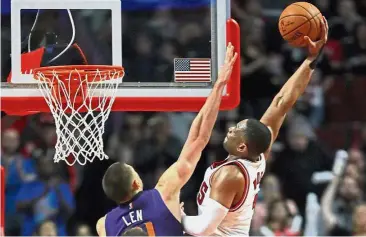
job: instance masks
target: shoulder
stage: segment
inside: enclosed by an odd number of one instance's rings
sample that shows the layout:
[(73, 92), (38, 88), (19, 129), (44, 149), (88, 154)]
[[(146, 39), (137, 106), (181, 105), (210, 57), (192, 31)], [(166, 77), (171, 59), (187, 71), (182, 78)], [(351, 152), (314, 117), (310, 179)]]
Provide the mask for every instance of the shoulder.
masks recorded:
[(106, 215), (98, 219), (97, 223), (97, 227), (100, 226), (98, 227), (103, 226), (104, 226), (105, 221), (106, 217)]
[(158, 201), (164, 201), (166, 198), (166, 196), (164, 196), (164, 191), (160, 189), (158, 188), (160, 187), (155, 187), (155, 188), (147, 190), (142, 191), (138, 198), (140, 201), (141, 202), (149, 202), (153, 200)]
[(96, 227), (97, 232), (99, 236), (106, 236), (105, 226), (105, 222), (106, 216), (101, 217), (97, 222)]
[(221, 188), (228, 189), (236, 188), (237, 187), (245, 184), (246, 180), (242, 170), (240, 166), (235, 164), (236, 163), (232, 163), (222, 167), (213, 175), (212, 180), (212, 187), (216, 187), (220, 186)]

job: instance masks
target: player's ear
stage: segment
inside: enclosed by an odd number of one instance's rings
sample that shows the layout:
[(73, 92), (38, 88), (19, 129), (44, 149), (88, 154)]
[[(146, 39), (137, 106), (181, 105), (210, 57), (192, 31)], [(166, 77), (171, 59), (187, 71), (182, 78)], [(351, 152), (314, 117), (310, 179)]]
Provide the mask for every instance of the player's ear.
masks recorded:
[(241, 153), (245, 151), (246, 149), (246, 145), (244, 143), (240, 143), (237, 148), (237, 151)]
[(141, 186), (137, 179), (134, 179), (132, 183), (132, 190), (135, 191), (139, 190)]

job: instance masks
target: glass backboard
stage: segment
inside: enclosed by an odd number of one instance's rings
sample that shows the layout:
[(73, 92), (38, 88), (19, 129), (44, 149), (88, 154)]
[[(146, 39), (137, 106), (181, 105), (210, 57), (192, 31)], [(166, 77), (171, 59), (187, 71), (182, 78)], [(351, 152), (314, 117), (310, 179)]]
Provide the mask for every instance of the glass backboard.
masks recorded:
[[(240, 33), (238, 24), (230, 18), (230, 0), (160, 0), (156, 1), (136, 0), (65, 0), (61, 1), (29, 0), (12, 0), (10, 14), (3, 13), (2, 35), (6, 34), (8, 38), (2, 48), (3, 68), (2, 73), (1, 94), (2, 110), (12, 114), (23, 114), (27, 112), (48, 111), (48, 107), (31, 73), (31, 69), (39, 66), (81, 64), (102, 65), (122, 65), (125, 69), (126, 74), (118, 88), (115, 102), (112, 110), (129, 111), (198, 111), (211, 91), (216, 78), (219, 66), (224, 62), (226, 44), (231, 41), (239, 52)], [(233, 109), (239, 102), (240, 61), (235, 66), (233, 76), (224, 93), (222, 109)], [(33, 60), (34, 54), (38, 54), (38, 60)]]

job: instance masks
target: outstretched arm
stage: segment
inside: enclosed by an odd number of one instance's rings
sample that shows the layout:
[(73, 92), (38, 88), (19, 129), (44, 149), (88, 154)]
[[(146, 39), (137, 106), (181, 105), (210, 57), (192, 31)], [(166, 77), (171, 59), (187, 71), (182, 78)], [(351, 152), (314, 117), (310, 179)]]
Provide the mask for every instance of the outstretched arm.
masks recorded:
[(166, 200), (177, 194), (180, 189), (184, 186), (191, 176), (200, 158), (202, 151), (207, 144), (210, 138), (212, 130), (216, 121), (221, 101), (224, 88), (228, 81), (231, 75), (232, 69), (237, 57), (237, 53), (234, 54), (234, 49), (230, 42), (227, 51), (224, 65), (220, 70), (218, 78), (213, 88), (204, 105), (193, 122), (190, 129), (189, 134), (181, 153), (178, 159), (161, 177), (157, 184), (156, 188)]
[(273, 143), (276, 139), (278, 135), (280, 127), (281, 127), (285, 118), (286, 114), (293, 106), (297, 100), (304, 92), (310, 80), (320, 53), (324, 45), (327, 41), (328, 33), (328, 26), (327, 22), (325, 18), (323, 18), (322, 25), (322, 30), (323, 34), (321, 40), (313, 42), (307, 37), (303, 38), (305, 39), (308, 45), (309, 55), (298, 69), (289, 79), (285, 84), (280, 91), (275, 97), (270, 106), (267, 110), (263, 116), (260, 121), (264, 124), (268, 126), (271, 131), (272, 135), (272, 142), (270, 147), (267, 151), (265, 155), (267, 157)]

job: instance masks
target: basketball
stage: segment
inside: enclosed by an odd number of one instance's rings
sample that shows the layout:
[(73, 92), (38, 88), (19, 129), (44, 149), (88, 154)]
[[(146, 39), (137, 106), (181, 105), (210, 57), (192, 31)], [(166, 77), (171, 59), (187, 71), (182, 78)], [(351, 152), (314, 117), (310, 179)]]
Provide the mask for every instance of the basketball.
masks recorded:
[(281, 13), (278, 24), (279, 30), (284, 40), (286, 40), (291, 46), (300, 47), (305, 47), (306, 43), (303, 37), (307, 36), (313, 41), (320, 40), (322, 28), (321, 23), (322, 19), (322, 15), (318, 8), (311, 4), (306, 2), (297, 2), (290, 5)]

